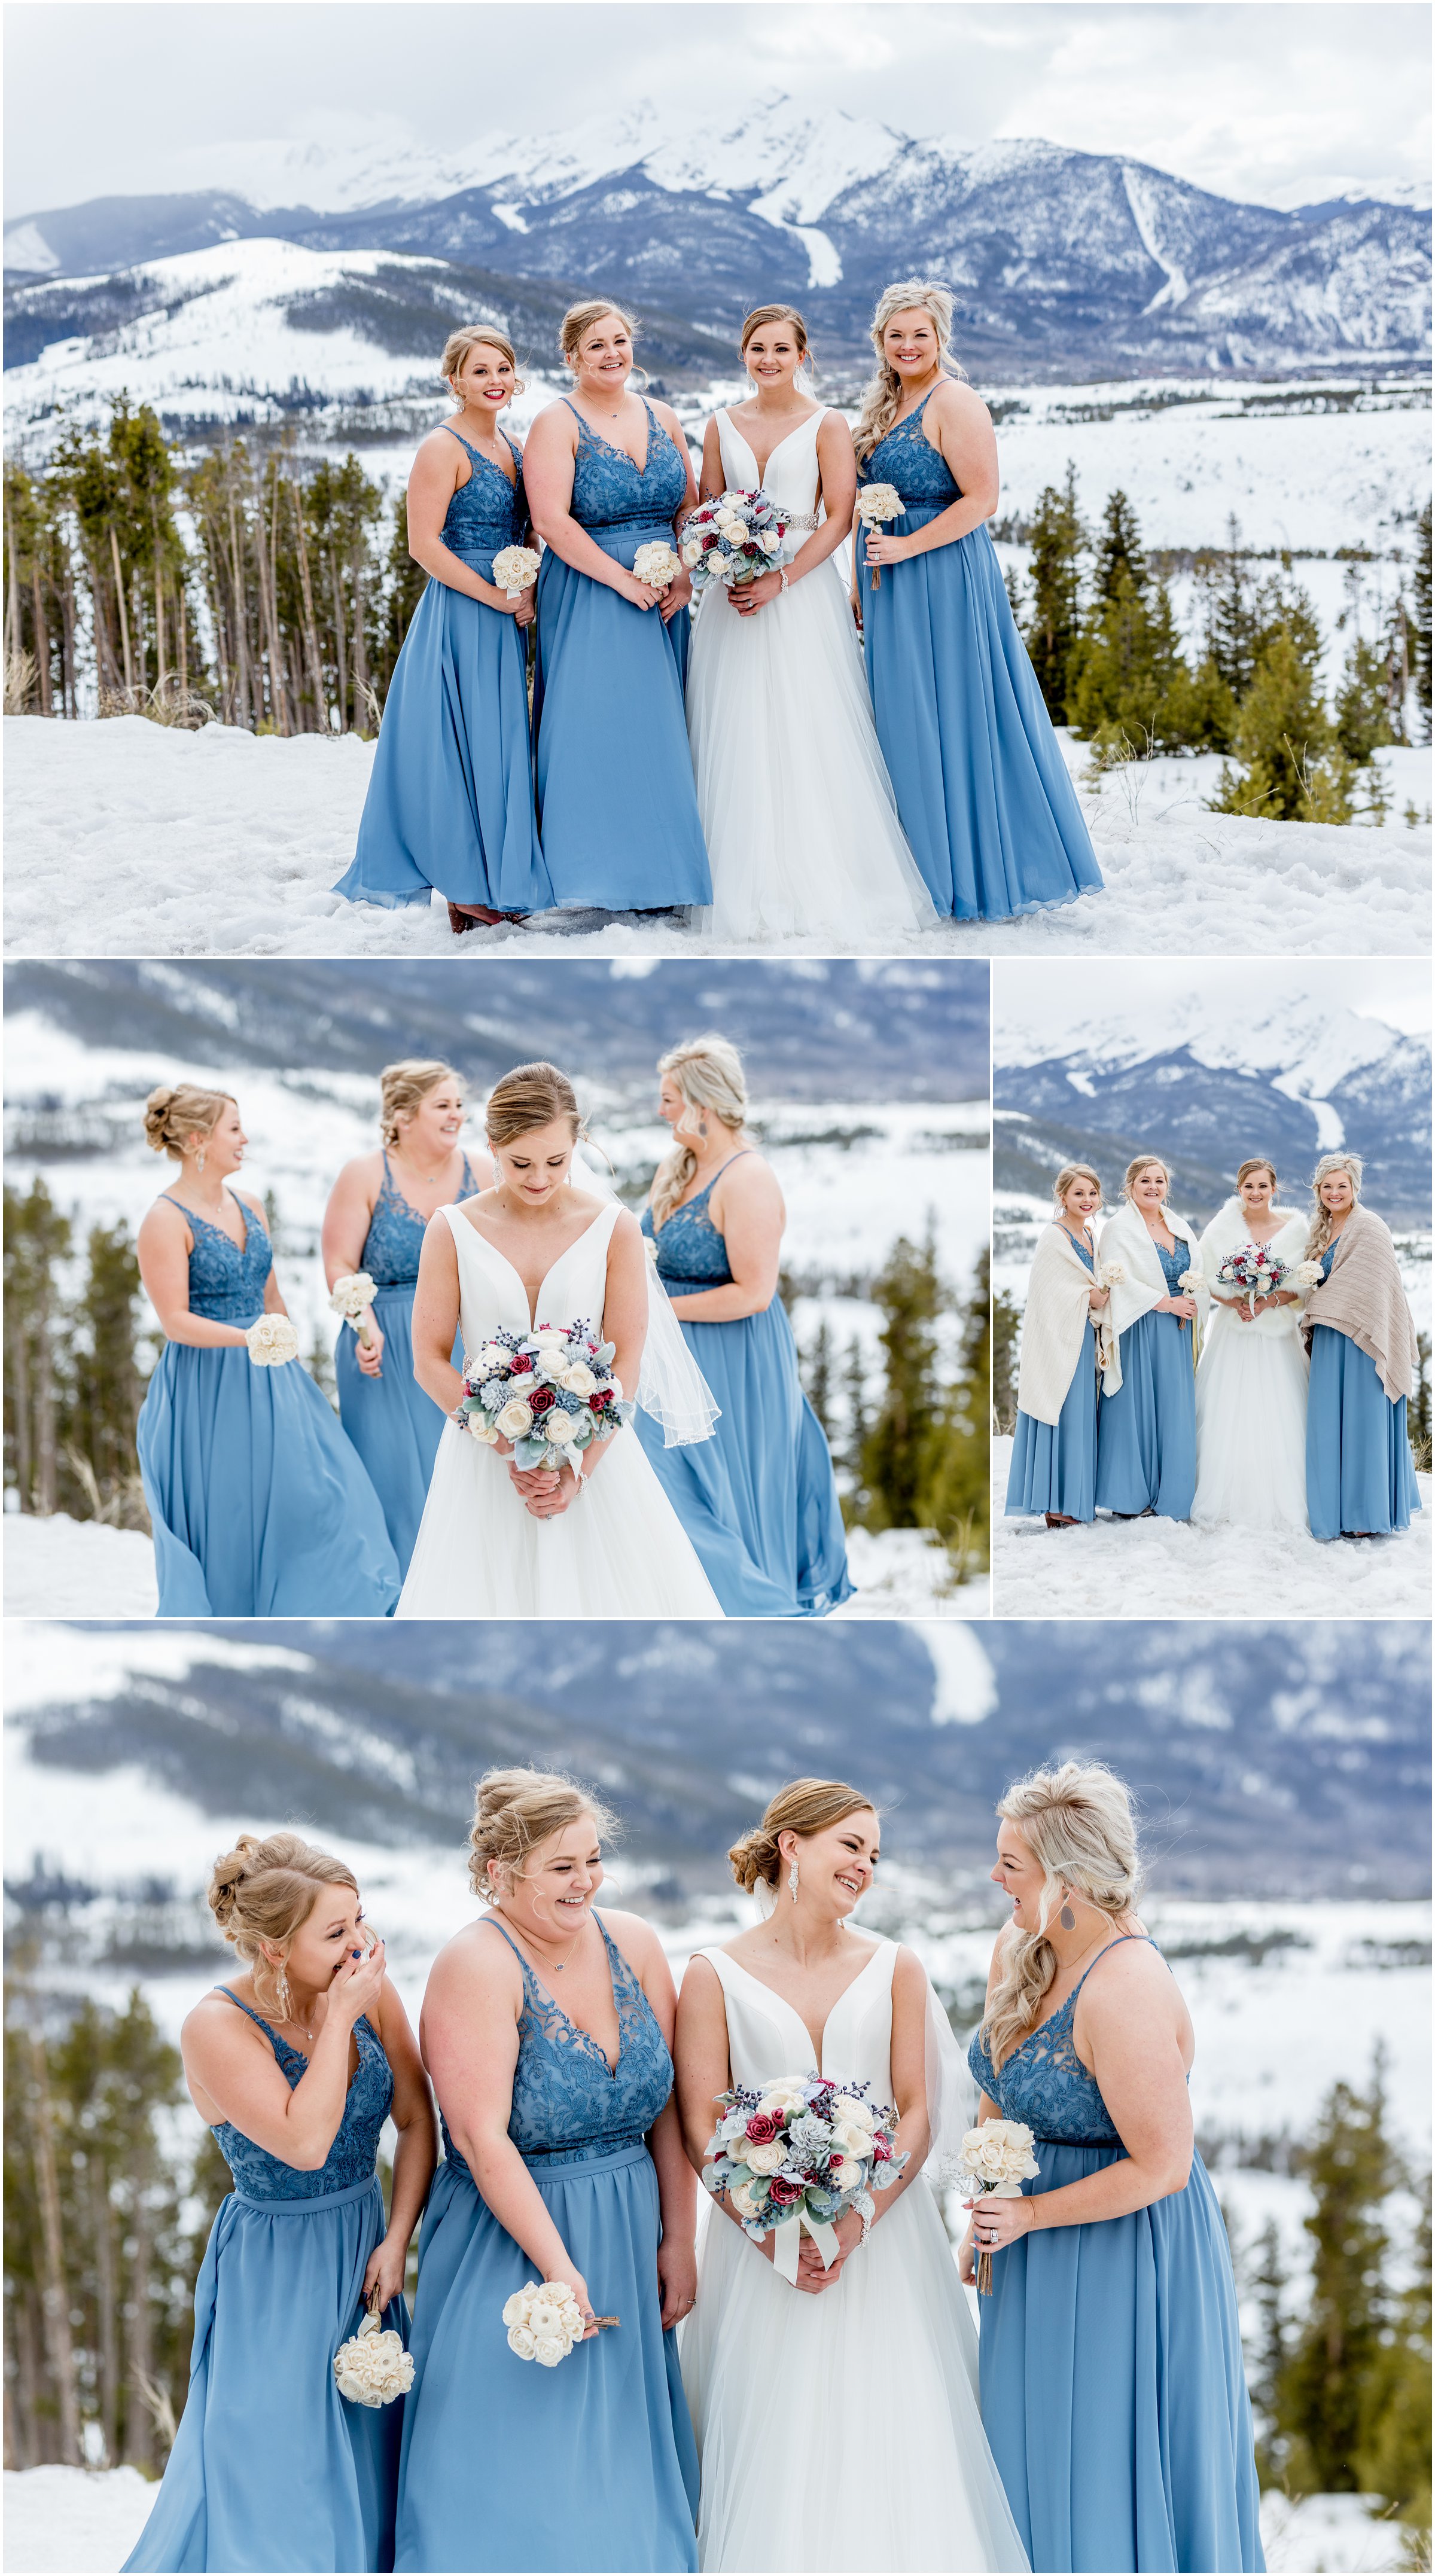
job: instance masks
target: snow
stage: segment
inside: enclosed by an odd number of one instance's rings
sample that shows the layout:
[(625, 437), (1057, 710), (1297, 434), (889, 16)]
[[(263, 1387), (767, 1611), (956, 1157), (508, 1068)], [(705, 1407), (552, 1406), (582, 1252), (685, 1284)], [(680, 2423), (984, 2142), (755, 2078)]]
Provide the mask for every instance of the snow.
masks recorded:
[[(217, 724), (189, 734), (130, 717), (89, 724), (6, 718), (7, 947), (15, 955), (462, 955), (491, 954), (706, 955), (711, 945), (679, 922), (573, 913), (453, 939), (442, 904), (391, 911), (347, 904), (330, 890), (351, 859), (374, 747), (354, 736), (259, 737)], [(1430, 830), (1281, 823), (1203, 813), (1199, 800), (1220, 764), (1162, 760), (1085, 798), (1106, 891), (1013, 923), (953, 924), (882, 942), (883, 953), (918, 955), (1136, 953), (1182, 955), (1418, 953), (1428, 947)], [(789, 943), (788, 954), (853, 953), (818, 937)], [(1068, 765), (1080, 776), (1087, 753), (1062, 735)], [(1428, 753), (1405, 753), (1427, 783), (1418, 804), (1428, 805)]]
[(1300, 970), (1287, 970), (1270, 999), (1217, 977), (1197, 977), (1188, 987), (1151, 996), (1138, 972), (1098, 969), (1095, 989), (1082, 999), (1052, 994), (1046, 969), (1035, 983), (998, 968), (993, 982), (993, 1058), (998, 1067), (1042, 1064), (1059, 1053), (1076, 1088), (1092, 1089), (1088, 1066), (1105, 1071), (1183, 1049), (1205, 1067), (1270, 1073), (1280, 1090), (1311, 1103), (1405, 1043), (1402, 1032), (1345, 1004), (1339, 967), (1316, 967), (1304, 995), (1292, 988)]
[(3, 1529), (5, 1617), (44, 1618), (148, 1618), (156, 1615), (157, 1593), (151, 1539), (140, 1532), (117, 1530), (94, 1521), (78, 1522), (61, 1513), (48, 1518), (6, 1512)]
[(1269, 2576), (1317, 2576), (1317, 2571), (1343, 2571), (1345, 2576), (1363, 2576), (1363, 2571), (1397, 2570), (1410, 2564), (1410, 2537), (1398, 2522), (1382, 2519), (1379, 2499), (1349, 2494), (1321, 2494), (1295, 2502), (1273, 2490), (1261, 2496), (1261, 2525)]
[(898, 1529), (877, 1534), (855, 1527), (847, 1533), (848, 1570), (857, 1589), (855, 1597), (831, 1615), (838, 1619), (969, 1620), (989, 1617), (990, 1587), (985, 1576), (951, 1589), (951, 1565), (934, 1533)]
[(1007, 1521), (1002, 1517), (1013, 1446), (1011, 1437), (993, 1437), (993, 1611), (1000, 1618), (1208, 1617), (1241, 1618), (1398, 1618), (1430, 1615), (1431, 1477), (1418, 1478), (1423, 1508), (1408, 1532), (1387, 1538), (1323, 1543), (1305, 1535), (1277, 1535), (1233, 1528), (1202, 1529), (1160, 1518), (1119, 1521), (1101, 1514), (1093, 1524), (1050, 1530), (1037, 1518)]

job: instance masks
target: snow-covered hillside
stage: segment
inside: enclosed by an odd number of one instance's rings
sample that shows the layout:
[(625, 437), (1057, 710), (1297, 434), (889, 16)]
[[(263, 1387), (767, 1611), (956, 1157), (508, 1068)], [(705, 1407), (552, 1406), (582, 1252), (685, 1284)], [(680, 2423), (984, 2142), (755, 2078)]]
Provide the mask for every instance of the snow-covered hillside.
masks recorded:
[[(373, 751), (357, 737), (276, 739), (212, 725), (192, 735), (129, 718), (77, 724), (6, 718), (7, 948), (14, 955), (475, 955), (491, 952), (702, 956), (707, 943), (675, 921), (571, 913), (452, 939), (441, 903), (396, 912), (349, 905), (330, 891), (351, 860)], [(1014, 923), (955, 925), (880, 943), (891, 954), (1420, 954), (1430, 946), (1430, 829), (1405, 829), (1397, 812), (1385, 830), (1269, 822), (1204, 812), (1198, 762), (1153, 762), (1149, 775), (1111, 777), (1086, 802), (1106, 891)], [(1399, 779), (1426, 782), (1418, 809), (1428, 809), (1428, 753), (1399, 752)], [(827, 937), (789, 944), (791, 953), (834, 953)], [(1080, 778), (1086, 752), (1063, 735), (1063, 752)]]

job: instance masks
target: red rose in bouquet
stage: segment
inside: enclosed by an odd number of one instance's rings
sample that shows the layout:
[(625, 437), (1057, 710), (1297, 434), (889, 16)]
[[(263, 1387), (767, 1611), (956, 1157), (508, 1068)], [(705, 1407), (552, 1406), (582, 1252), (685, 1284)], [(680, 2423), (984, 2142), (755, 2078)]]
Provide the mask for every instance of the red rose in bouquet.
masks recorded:
[(538, 1385), (526, 1399), (534, 1416), (540, 1416), (552, 1407), (556, 1400), (554, 1390), (548, 1385)]
[(789, 2207), (803, 2198), (803, 2186), (780, 2175), (773, 2176), (769, 2186), (769, 2199), (775, 2207)]
[(775, 2115), (759, 2112), (755, 2112), (748, 2121), (745, 2134), (749, 2140), (756, 2144), (769, 2144), (776, 2140), (781, 2133), (781, 2123)]

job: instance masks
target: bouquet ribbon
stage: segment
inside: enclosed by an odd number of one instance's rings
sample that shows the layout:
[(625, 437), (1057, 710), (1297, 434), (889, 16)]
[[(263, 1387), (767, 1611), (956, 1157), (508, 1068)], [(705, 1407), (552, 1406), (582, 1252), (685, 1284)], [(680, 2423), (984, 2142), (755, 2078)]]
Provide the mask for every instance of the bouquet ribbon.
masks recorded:
[(811, 2218), (805, 2213), (799, 2213), (779, 2222), (774, 2235), (774, 2267), (791, 2286), (796, 2286), (801, 2234), (806, 2231), (816, 2243), (826, 2270), (840, 2252), (840, 2242), (833, 2227), (827, 2222)]
[[(987, 2198), (1017, 2199), (1023, 2196), (1020, 2181), (1013, 2180), (999, 2183), (983, 2191), (978, 2200), (975, 2216), (979, 2227), (981, 2206)], [(976, 2271), (976, 2285), (980, 2294), (990, 2294), (993, 2285), (992, 2256), (990, 2251), (979, 2247)]]

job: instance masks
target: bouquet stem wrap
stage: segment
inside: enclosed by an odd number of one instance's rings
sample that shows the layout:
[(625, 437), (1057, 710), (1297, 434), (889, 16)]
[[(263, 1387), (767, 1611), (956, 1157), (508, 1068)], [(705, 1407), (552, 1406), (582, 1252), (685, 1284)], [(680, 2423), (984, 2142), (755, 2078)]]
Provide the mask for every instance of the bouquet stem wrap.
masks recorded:
[(795, 2287), (797, 2281), (801, 2234), (807, 2233), (817, 2245), (825, 2269), (829, 2269), (840, 2252), (840, 2243), (835, 2230), (829, 2223), (802, 2212), (782, 2221), (774, 2232), (773, 2266), (789, 2284)]
[[(990, 2250), (979, 2249), (976, 2268), (976, 2284), (979, 2294), (990, 2295), (993, 2288), (993, 2260)], [(1022, 2197), (1020, 2182), (1006, 2181), (990, 2186), (983, 2186), (981, 2198), (1017, 2199)]]

